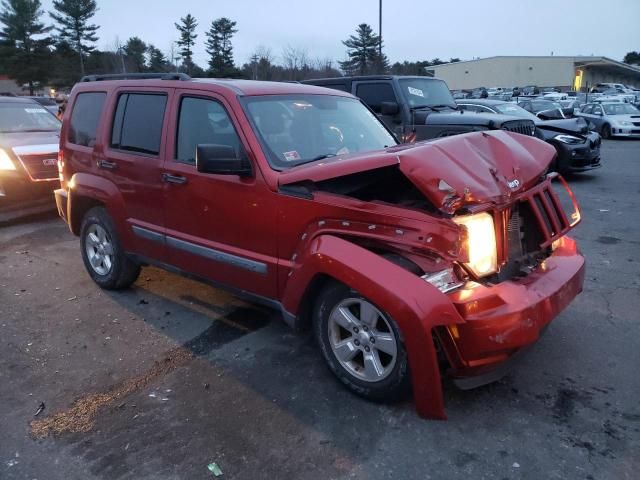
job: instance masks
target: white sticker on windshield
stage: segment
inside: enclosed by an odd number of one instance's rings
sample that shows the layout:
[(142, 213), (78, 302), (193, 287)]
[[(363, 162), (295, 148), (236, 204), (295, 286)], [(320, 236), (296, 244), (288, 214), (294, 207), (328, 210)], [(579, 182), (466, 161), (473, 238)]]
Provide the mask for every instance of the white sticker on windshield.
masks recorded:
[(408, 87), (408, 92), (413, 95), (423, 97), (424, 99), (424, 94), (422, 90), (417, 88), (412, 87)]
[(301, 159), (301, 157), (297, 151), (290, 151), (286, 152), (283, 152), (283, 155), (286, 161), (296, 161)]
[(24, 110), (28, 113), (50, 113), (46, 110), (41, 108), (27, 108)]

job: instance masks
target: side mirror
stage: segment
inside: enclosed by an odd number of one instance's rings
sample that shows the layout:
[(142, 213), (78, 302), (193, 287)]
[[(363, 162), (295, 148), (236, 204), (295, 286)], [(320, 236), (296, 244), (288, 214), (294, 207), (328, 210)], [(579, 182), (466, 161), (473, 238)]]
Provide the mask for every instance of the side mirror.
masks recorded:
[(382, 115), (386, 115), (390, 116), (397, 115), (400, 111), (398, 103), (394, 102), (384, 101), (380, 104), (381, 113)]
[(227, 145), (209, 144), (198, 144), (196, 150), (196, 167), (198, 172), (225, 175), (238, 175), (242, 177), (247, 177), (252, 175), (251, 167), (249, 163), (246, 159), (238, 158), (233, 147)]

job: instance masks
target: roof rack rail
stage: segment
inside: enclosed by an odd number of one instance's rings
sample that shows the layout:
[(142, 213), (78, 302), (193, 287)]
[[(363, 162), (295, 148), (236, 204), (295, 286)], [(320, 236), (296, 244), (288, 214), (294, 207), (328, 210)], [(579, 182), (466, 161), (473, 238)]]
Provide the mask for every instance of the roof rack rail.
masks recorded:
[(80, 82), (88, 82), (114, 80), (136, 80), (149, 79), (172, 80), (188, 81), (192, 79), (189, 75), (182, 73), (125, 73), (121, 74), (107, 74), (87, 75), (81, 78)]

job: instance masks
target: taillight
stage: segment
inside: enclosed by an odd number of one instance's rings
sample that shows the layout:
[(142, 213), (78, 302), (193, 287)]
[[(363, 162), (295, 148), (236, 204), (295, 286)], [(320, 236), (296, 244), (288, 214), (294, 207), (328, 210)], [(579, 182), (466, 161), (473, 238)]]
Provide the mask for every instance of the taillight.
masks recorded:
[(64, 171), (64, 158), (63, 151), (59, 149), (57, 160), (57, 167), (59, 175), (59, 179), (61, 183), (62, 182), (64, 181), (63, 169)]

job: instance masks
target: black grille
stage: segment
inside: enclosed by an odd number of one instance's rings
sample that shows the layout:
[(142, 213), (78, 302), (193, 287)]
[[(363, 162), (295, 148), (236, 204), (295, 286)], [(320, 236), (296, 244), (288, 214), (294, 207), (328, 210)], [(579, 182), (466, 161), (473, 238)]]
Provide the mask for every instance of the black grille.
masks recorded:
[(502, 129), (508, 131), (525, 135), (532, 136), (535, 134), (535, 125), (532, 121), (526, 120), (516, 121), (506, 122), (502, 124)]
[(18, 157), (32, 180), (53, 180), (58, 178), (57, 164), (56, 162), (57, 152), (51, 152), (53, 153), (39, 154), (25, 154)]

